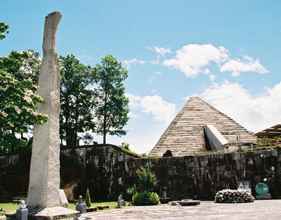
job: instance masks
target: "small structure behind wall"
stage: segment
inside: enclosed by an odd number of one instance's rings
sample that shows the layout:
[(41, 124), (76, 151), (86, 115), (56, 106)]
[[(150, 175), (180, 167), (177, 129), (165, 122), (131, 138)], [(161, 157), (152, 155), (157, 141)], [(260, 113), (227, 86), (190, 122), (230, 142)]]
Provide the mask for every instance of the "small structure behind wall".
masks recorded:
[(218, 130), (215, 126), (211, 125), (206, 125), (204, 128), (204, 133), (208, 146), (210, 149), (211, 150), (223, 150), (225, 146), (229, 143), (226, 139)]

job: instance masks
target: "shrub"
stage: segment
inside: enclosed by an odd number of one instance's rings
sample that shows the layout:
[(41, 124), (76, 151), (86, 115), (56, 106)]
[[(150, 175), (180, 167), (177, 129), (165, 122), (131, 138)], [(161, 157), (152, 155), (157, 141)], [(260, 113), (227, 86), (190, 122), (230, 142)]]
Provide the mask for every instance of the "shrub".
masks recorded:
[(224, 190), (218, 191), (215, 196), (215, 202), (218, 203), (243, 203), (252, 202), (254, 201), (254, 197), (248, 192), (247, 191), (237, 190), (226, 189)]
[(160, 203), (160, 201), (159, 197), (157, 193), (153, 191), (156, 184), (156, 178), (155, 174), (151, 171), (149, 167), (141, 167), (136, 171), (137, 177), (137, 181), (135, 185), (127, 190), (128, 194), (132, 194), (132, 204), (135, 205), (156, 205)]
[(87, 187), (85, 198), (85, 200), (87, 207), (91, 207), (91, 201), (90, 192), (88, 188)]
[(136, 185), (135, 184), (131, 187), (127, 188), (126, 193), (130, 195), (131, 196), (135, 194), (136, 192)]
[(133, 196), (132, 197), (132, 201), (133, 205), (156, 205), (160, 203), (160, 200), (158, 194), (154, 192), (149, 192), (146, 191), (142, 192), (135, 192)]
[(146, 191), (153, 191), (154, 186), (156, 185), (156, 177), (154, 173), (153, 174), (149, 167), (141, 167), (136, 171), (137, 177), (137, 191), (143, 192)]

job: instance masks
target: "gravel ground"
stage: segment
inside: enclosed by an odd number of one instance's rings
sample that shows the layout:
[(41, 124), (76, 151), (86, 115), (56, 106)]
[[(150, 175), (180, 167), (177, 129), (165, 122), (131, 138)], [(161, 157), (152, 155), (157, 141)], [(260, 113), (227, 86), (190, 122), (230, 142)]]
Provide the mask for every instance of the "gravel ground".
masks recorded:
[(97, 212), (89, 213), (83, 216), (87, 219), (100, 220), (141, 220), (158, 219), (173, 220), (171, 219), (180, 220), (190, 220), (188, 219), (197, 220), (252, 220), (256, 219), (263, 220), (281, 220), (281, 200), (258, 200), (253, 203), (233, 204), (217, 204), (213, 202), (209, 202), (203, 201), (200, 205), (196, 206), (190, 206), (186, 207), (176, 206), (163, 205), (153, 206), (145, 206), (127, 207), (120, 209), (115, 209)]

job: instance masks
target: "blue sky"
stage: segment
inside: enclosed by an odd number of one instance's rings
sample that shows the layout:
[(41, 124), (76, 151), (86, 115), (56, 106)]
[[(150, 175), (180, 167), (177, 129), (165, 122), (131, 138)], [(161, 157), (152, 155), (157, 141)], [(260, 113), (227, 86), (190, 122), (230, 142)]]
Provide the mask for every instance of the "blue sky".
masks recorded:
[(99, 62), (100, 58), (111, 53), (126, 65), (129, 71), (129, 76), (126, 82), (127, 93), (130, 98), (131, 118), (127, 127), (128, 133), (127, 137), (110, 139), (113, 143), (129, 142), (137, 152), (146, 152), (151, 149), (178, 110), (182, 107), (187, 97), (198, 95), (235, 119), (250, 130), (256, 131), (281, 122), (281, 105), (280, 101), (281, 95), (280, 71), (281, 67), (280, 57), (281, 47), (281, 2), (268, 0), (204, 1), (175, 0), (171, 1), (149, 0), (136, 1), (122, 0), (105, 0), (101, 1), (85, 0), (76, 1), (72, 0), (35, 0), (23, 1), (9, 0), (1, 3), (1, 9), (0, 20), (9, 24), (10, 32), (7, 38), (1, 42), (0, 55), (6, 55), (12, 50), (20, 50), (33, 49), (41, 52), (42, 35), (44, 16), (56, 9), (63, 14), (58, 33), (57, 46), (58, 53), (63, 55), (71, 53), (77, 56), (85, 63), (93, 65)]

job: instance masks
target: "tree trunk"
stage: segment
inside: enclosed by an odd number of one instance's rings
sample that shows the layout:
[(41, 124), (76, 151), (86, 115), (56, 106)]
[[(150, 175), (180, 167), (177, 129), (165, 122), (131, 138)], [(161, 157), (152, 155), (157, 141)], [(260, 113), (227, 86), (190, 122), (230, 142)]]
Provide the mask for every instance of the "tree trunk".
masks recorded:
[(103, 143), (105, 146), (106, 142), (106, 137), (107, 133), (106, 128), (106, 113), (104, 116), (103, 130)]
[(65, 127), (64, 136), (65, 134), (64, 138), (62, 135), (62, 140), (63, 138), (65, 139), (65, 143), (67, 147), (71, 147), (71, 139), (70, 141), (71, 133), (70, 125), (69, 121), (70, 115), (69, 111), (70, 107), (68, 96), (69, 98), (68, 94), (63, 94), (63, 95), (65, 98), (65, 106), (66, 106), (64, 114), (65, 114)]
[(79, 145), (78, 137), (78, 133), (79, 127), (78, 129), (79, 117), (79, 105), (78, 96), (76, 99), (76, 105), (75, 118), (75, 122), (74, 135), (73, 142), (74, 140), (74, 146), (76, 149)]
[(105, 146), (106, 142), (107, 128), (106, 129), (107, 114), (107, 89), (105, 86), (104, 91), (105, 89), (104, 102), (104, 110), (103, 114), (104, 112), (103, 123), (103, 143)]

